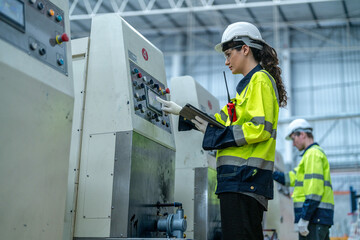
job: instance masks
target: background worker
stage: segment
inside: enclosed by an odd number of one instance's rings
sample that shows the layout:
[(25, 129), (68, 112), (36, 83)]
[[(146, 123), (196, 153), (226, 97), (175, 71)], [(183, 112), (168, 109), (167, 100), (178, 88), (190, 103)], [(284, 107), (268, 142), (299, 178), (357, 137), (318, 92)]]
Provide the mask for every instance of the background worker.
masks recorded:
[(296, 119), (289, 124), (287, 131), (286, 140), (293, 140), (293, 145), (300, 151), (305, 150), (302, 154), (302, 158), (298, 166), (288, 173), (284, 173), (275, 171), (272, 178), (281, 184), (294, 187), (294, 191), (292, 195), (294, 205), (295, 219), (299, 233), (299, 240), (324, 240), (329, 239), (329, 228), (333, 225), (334, 205), (334, 200), (330, 174), (330, 168), (329, 163), (325, 154), (318, 144), (314, 142), (311, 125), (305, 119)]
[[(192, 122), (198, 130), (204, 133), (203, 146), (204, 150), (217, 150), (217, 188), (216, 193), (220, 200), (222, 232), (224, 240), (263, 240), (262, 222), (263, 212), (267, 209), (268, 199), (273, 199), (273, 185), (272, 176), (275, 154), (276, 135), (279, 107), (286, 105), (286, 92), (280, 75), (281, 71), (279, 67), (276, 51), (263, 40), (259, 31), (254, 25), (246, 22), (238, 22), (228, 26), (222, 36), (221, 42), (215, 46), (216, 51), (223, 53), (225, 57), (225, 64), (233, 74), (243, 74), (243, 78), (236, 87), (236, 97), (230, 100), (234, 110), (228, 111), (228, 105), (224, 106), (219, 114), (215, 115), (217, 121), (223, 124), (226, 128), (218, 128), (197, 117)], [(182, 108), (174, 102), (157, 99), (163, 104), (162, 108), (164, 112), (178, 114)], [(179, 127), (181, 131), (186, 129), (184, 122), (180, 116)]]

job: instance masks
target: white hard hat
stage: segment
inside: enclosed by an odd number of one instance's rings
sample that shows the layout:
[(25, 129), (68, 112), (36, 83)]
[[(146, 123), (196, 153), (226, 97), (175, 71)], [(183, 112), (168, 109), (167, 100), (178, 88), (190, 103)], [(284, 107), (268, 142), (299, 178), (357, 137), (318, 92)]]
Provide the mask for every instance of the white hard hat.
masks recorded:
[(297, 132), (312, 132), (313, 129), (312, 128), (310, 124), (304, 119), (296, 119), (292, 121), (287, 128), (287, 132), (285, 139), (287, 140), (291, 140), (290, 136), (291, 136), (292, 133)]
[(258, 40), (265, 43), (257, 27), (250, 23), (246, 22), (235, 22), (237, 23), (230, 24), (225, 30), (222, 36), (222, 38), (221, 43), (220, 43), (215, 46), (215, 50), (219, 52), (222, 52), (222, 48), (223, 44), (232, 41), (230, 40), (239, 41), (243, 41), (246, 45), (262, 50), (262, 45), (255, 43), (254, 43), (250, 40)]

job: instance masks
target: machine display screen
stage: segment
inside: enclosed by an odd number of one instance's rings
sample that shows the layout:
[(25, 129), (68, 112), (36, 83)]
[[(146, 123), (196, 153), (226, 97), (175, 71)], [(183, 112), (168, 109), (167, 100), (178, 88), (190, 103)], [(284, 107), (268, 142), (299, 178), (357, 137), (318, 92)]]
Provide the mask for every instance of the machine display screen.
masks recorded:
[(151, 89), (149, 88), (147, 89), (148, 103), (149, 107), (150, 107), (155, 110), (159, 112), (160, 114), (162, 110), (161, 109), (161, 103), (156, 100), (157, 95), (158, 96), (160, 96)]
[(25, 29), (24, 8), (24, 4), (22, 1), (18, 0), (0, 0), (0, 19), (15, 27), (20, 30), (24, 31)]

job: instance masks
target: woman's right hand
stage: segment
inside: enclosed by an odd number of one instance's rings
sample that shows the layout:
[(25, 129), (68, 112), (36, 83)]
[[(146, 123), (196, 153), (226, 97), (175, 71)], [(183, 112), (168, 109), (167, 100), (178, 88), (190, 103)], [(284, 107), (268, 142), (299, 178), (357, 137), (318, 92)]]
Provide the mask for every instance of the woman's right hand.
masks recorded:
[(167, 101), (159, 97), (156, 97), (156, 100), (162, 104), (162, 108), (161, 108), (165, 113), (169, 114), (179, 115), (179, 114), (181, 110), (183, 108), (174, 102), (172, 101)]

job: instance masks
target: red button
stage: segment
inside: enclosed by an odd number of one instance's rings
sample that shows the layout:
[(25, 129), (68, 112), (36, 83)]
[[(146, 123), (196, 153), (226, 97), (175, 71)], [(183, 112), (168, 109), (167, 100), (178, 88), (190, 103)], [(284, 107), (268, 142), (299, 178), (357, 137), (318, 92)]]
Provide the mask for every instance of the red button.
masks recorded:
[(141, 78), (143, 76), (141, 75), (143, 74), (139, 73), (137, 74), (138, 78)]
[(169, 94), (170, 92), (169, 88), (166, 88), (166, 93)]
[(69, 40), (69, 38), (67, 34), (65, 33), (64, 32), (61, 36), (59, 35), (56, 36), (56, 41), (59, 45), (60, 44), (63, 42), (68, 42)]
[(67, 34), (65, 33), (64, 32), (61, 36), (62, 41), (64, 42), (68, 42), (69, 40), (69, 38)]

